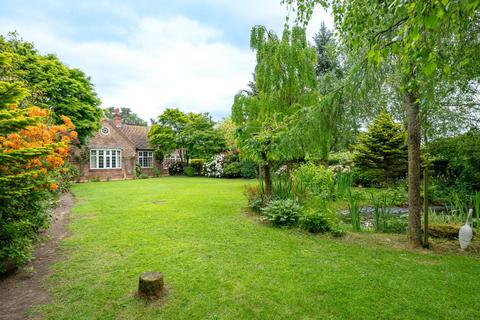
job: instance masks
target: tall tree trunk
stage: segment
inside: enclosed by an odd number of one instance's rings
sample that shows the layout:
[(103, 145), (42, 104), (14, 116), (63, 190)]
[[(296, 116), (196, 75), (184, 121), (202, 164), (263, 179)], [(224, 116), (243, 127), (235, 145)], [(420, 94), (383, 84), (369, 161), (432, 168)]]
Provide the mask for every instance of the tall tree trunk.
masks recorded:
[(407, 113), (408, 125), (408, 203), (409, 207), (408, 230), (408, 238), (411, 244), (418, 246), (422, 246), (421, 214), (420, 195), (420, 157), (421, 135), (421, 124), (419, 118), (420, 106), (414, 93), (404, 92), (404, 102)]
[(265, 205), (268, 203), (271, 198), (272, 194), (272, 182), (270, 166), (269, 162), (268, 162), (266, 153), (262, 153), (262, 158), (263, 162), (262, 167), (262, 172), (264, 180), (264, 185), (265, 191), (263, 200)]

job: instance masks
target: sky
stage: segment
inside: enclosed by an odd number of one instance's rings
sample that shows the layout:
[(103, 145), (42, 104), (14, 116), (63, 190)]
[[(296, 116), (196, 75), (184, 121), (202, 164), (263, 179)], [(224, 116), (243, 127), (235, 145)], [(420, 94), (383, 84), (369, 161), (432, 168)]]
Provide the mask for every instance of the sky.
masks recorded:
[[(288, 10), (277, 0), (215, 0), (195, 1), (191, 0), (123, 1), (91, 0), (77, 1), (46, 0), (18, 1), (0, 0), (0, 34), (5, 35), (11, 31), (17, 31), (23, 39), (34, 43), (36, 48), (43, 54), (54, 53), (68, 66), (81, 69), (89, 76), (102, 103), (102, 107), (129, 107), (143, 119), (155, 118), (166, 108), (178, 108), (186, 112), (208, 112), (217, 120), (229, 115), (234, 95), (251, 81), (255, 65), (255, 53), (250, 50), (249, 43), (250, 30), (255, 25), (263, 25), (281, 34)], [(310, 41), (323, 22), (331, 29), (333, 24), (331, 15), (317, 7), (306, 32)]]

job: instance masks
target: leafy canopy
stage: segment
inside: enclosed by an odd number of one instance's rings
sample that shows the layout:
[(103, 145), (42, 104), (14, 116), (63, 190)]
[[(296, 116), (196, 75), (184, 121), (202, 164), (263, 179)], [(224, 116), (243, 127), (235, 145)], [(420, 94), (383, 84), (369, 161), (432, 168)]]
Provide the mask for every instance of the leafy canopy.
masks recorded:
[(308, 118), (312, 115), (311, 110), (318, 105), (318, 93), (315, 69), (317, 60), (315, 49), (308, 46), (304, 29), (297, 27), (291, 29), (285, 28), (282, 37), (278, 38), (276, 34), (262, 26), (255, 26), (251, 32), (251, 48), (256, 51), (255, 86), (255, 91), (243, 91), (235, 96), (232, 108), (232, 119), (238, 128), (237, 133), (239, 147), (242, 153), (249, 158), (258, 162), (304, 158), (308, 152), (314, 150), (316, 137), (322, 136), (318, 126), (312, 127)]
[(181, 150), (182, 161), (187, 162), (191, 158), (207, 158), (221, 151), (225, 148), (225, 141), (221, 132), (215, 127), (215, 123), (207, 113), (185, 113), (177, 109), (166, 109), (158, 118), (158, 122), (152, 126), (149, 132), (150, 143), (156, 149), (158, 153), (164, 156), (169, 154), (178, 149)]
[(6, 38), (0, 35), (0, 55), (2, 63), (0, 70), (0, 78), (8, 82), (19, 82), (30, 93), (19, 102), (19, 106), (33, 105), (50, 110), (52, 119), (58, 124), (62, 123), (62, 116), (68, 116), (75, 125), (79, 140), (83, 143), (89, 135), (98, 129), (102, 113), (99, 107), (100, 101), (97, 96), (90, 80), (81, 70), (67, 67), (55, 55), (40, 55), (31, 42), (25, 42), (13, 33)]

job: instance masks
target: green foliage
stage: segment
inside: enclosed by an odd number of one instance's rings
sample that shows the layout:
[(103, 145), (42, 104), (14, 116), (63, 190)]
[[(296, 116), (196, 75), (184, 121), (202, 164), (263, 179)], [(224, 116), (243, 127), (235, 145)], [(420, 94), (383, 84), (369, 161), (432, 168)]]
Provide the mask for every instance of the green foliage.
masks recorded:
[[(120, 107), (119, 109), (122, 120), (122, 123), (131, 125), (146, 126), (147, 126), (147, 122), (140, 118), (137, 114), (133, 113), (131, 109), (126, 107)], [(115, 107), (109, 107), (104, 109), (103, 110), (104, 114), (107, 119), (112, 120), (115, 113)]]
[(186, 166), (184, 169), (184, 174), (187, 176), (191, 177), (195, 175), (195, 169), (191, 166)]
[(359, 143), (355, 147), (356, 152), (355, 161), (358, 178), (363, 185), (389, 185), (406, 176), (408, 155), (407, 150), (406, 137), (406, 133), (401, 124), (394, 123), (392, 117), (386, 113), (381, 113), (369, 126), (367, 132), (359, 135)]
[(201, 175), (202, 169), (205, 162), (205, 159), (191, 159), (189, 164), (194, 170), (194, 175)]
[(235, 140), (235, 128), (236, 130), (235, 124), (231, 118), (232, 117), (227, 117), (229, 118), (224, 118), (220, 121), (218, 122), (217, 126), (219, 130), (222, 134), (226, 143), (227, 149), (229, 151), (235, 151), (237, 150), (237, 146)]
[(215, 123), (210, 116), (206, 113), (201, 114), (191, 113), (186, 114), (177, 109), (166, 109), (158, 118), (158, 122), (151, 127), (149, 134), (150, 143), (161, 155), (167, 155), (178, 149), (181, 150), (180, 156), (185, 164), (189, 163), (189, 159), (194, 157), (201, 158), (209, 158), (225, 149), (226, 143), (222, 133), (219, 129), (215, 128)]
[(275, 226), (291, 226), (297, 223), (299, 215), (300, 210), (300, 206), (294, 200), (290, 199), (277, 199), (269, 202), (267, 206), (261, 209), (262, 213), (265, 217), (265, 219), (271, 222)]
[(52, 174), (53, 179), (55, 180), (58, 186), (57, 192), (61, 193), (68, 192), (71, 188), (73, 182), (78, 178), (79, 172), (78, 166), (72, 164), (68, 162), (63, 165), (63, 167), (59, 170), (55, 170)]
[(304, 29), (296, 27), (291, 29), (285, 28), (281, 38), (261, 25), (252, 28), (250, 46), (256, 53), (255, 82), (252, 91), (243, 91), (236, 95), (232, 108), (232, 119), (237, 126), (237, 143), (242, 155), (246, 158), (266, 167), (276, 160), (289, 160), (302, 158), (309, 152), (316, 153), (322, 136), (321, 128), (317, 123), (313, 123), (309, 116), (318, 115), (310, 110), (318, 104), (318, 96), (316, 76), (315, 72), (316, 54), (314, 49), (308, 46)]
[(353, 192), (349, 192), (347, 195), (348, 208), (350, 215), (351, 222), (352, 226), (352, 230), (356, 232), (360, 232), (361, 231), (360, 208), (360, 198), (359, 194)]
[(241, 177), (241, 163), (239, 162), (231, 162), (233, 163), (228, 163), (224, 165), (223, 174), (224, 177), (229, 178), (237, 178)]
[(419, 187), (420, 181), (420, 151), (422, 136), (427, 139), (435, 127), (445, 132), (444, 122), (453, 124), (453, 127), (461, 127), (463, 117), (459, 117), (458, 109), (471, 110), (467, 114), (478, 117), (478, 76), (480, 69), (480, 45), (478, 16), (480, 12), (480, 0), (456, 0), (432, 1), (427, 0), (407, 1), (335, 0), (282, 0), (296, 11), (298, 20), (306, 24), (313, 14), (315, 5), (332, 8), (337, 34), (348, 52), (352, 64), (347, 81), (340, 89), (356, 99), (363, 96), (367, 109), (372, 106), (368, 100), (371, 94), (389, 90), (399, 96), (400, 113), (408, 117), (410, 175), (408, 176), (410, 191), (409, 203), (411, 207), (410, 213), (409, 240), (417, 245), (421, 244), (420, 213), (419, 207), (420, 199)]
[(260, 213), (263, 205), (263, 200), (261, 190), (259, 185), (246, 185), (245, 187), (244, 194), (247, 199), (248, 203), (248, 205), (251, 209), (257, 213)]
[(311, 200), (306, 204), (302, 207), (299, 219), (299, 226), (303, 229), (309, 232), (314, 233), (323, 233), (328, 232), (334, 230), (337, 224), (335, 211), (330, 202), (323, 200), (325, 199), (318, 198), (317, 199)]
[(322, 165), (317, 165), (311, 162), (302, 165), (295, 170), (292, 174), (292, 179), (297, 186), (302, 186), (308, 193), (316, 196), (320, 196), (325, 199), (329, 199), (332, 197), (334, 190), (334, 176), (332, 171)]
[(431, 166), (433, 173), (433, 177), (437, 179), (437, 182), (441, 182), (444, 188), (455, 188), (465, 193), (480, 190), (480, 130), (475, 129), (461, 135), (454, 137), (437, 139), (428, 145), (428, 152), (432, 155)]
[(157, 178), (162, 176), (162, 173), (160, 169), (159, 169), (155, 166), (153, 166), (152, 171), (153, 177)]
[(136, 163), (135, 166), (135, 177), (138, 178), (142, 175), (143, 175), (143, 171), (139, 163)]
[(243, 178), (247, 179), (251, 179), (256, 178), (258, 174), (257, 173), (258, 166), (255, 162), (246, 160), (242, 160), (241, 162), (240, 160), (240, 176)]
[(353, 174), (351, 173), (343, 173), (339, 172), (335, 174), (335, 196), (340, 199), (345, 197), (351, 189), (353, 184)]
[[(6, 82), (0, 74), (0, 274), (14, 267), (19, 267), (30, 259), (34, 241), (37, 237), (37, 233), (48, 225), (49, 216), (48, 211), (53, 205), (57, 192), (68, 190), (71, 178), (76, 174), (70, 166), (64, 165), (68, 152), (70, 137), (74, 135), (71, 130), (72, 126), (68, 118), (64, 118), (65, 125), (54, 125), (46, 110), (26, 105), (22, 107), (17, 107), (18, 103), (25, 100), (29, 93), (20, 82)], [(5, 53), (0, 52), (0, 73), (9, 68)], [(4, 38), (0, 38), (0, 46)]]
[(99, 121), (102, 115), (102, 111), (99, 107), (100, 103), (90, 79), (80, 70), (67, 67), (54, 54), (42, 55), (34, 48), (33, 44), (20, 39), (17, 34), (13, 33), (6, 38), (0, 35), (0, 61), (0, 79), (6, 79), (10, 82), (21, 82), (30, 94), (22, 100), (21, 105), (33, 105), (50, 110), (54, 121), (58, 124), (62, 123), (61, 116), (68, 116), (74, 124), (80, 142), (85, 142), (87, 137), (99, 129)]
[(54, 195), (46, 190), (36, 190), (31, 192), (28, 197), (23, 197), (12, 200), (8, 202), (8, 207), (2, 207), (1, 211), (0, 228), (0, 273), (4, 272), (6, 267), (11, 264), (17, 267), (22, 265), (30, 260), (34, 242), (37, 238), (38, 232), (48, 226), (49, 220), (49, 209), (54, 203)]
[(477, 234), (480, 234), (480, 191), (477, 191), (474, 196), (474, 204), (475, 214), (477, 229)]
[(388, 232), (403, 233), (406, 229), (406, 225), (402, 226), (402, 222), (401, 218), (394, 218), (392, 215), (392, 207), (396, 204), (397, 198), (396, 192), (392, 194), (387, 192), (376, 194), (372, 192), (370, 196), (373, 207), (374, 227), (376, 232)]
[(284, 200), (291, 199), (297, 200), (305, 196), (304, 190), (299, 186), (295, 185), (295, 183), (285, 175), (279, 176), (278, 175), (273, 178), (272, 189), (272, 199), (280, 199)]

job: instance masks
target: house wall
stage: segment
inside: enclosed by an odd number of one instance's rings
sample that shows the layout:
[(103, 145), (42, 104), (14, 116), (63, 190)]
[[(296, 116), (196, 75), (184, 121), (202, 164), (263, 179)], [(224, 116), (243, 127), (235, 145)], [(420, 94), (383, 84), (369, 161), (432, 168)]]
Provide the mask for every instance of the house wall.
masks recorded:
[[(107, 127), (110, 131), (108, 135), (104, 135), (100, 131), (88, 140), (86, 147), (82, 149), (72, 147), (70, 153), (70, 162), (79, 168), (79, 174), (78, 181), (82, 182), (94, 180), (110, 180), (133, 179), (136, 175), (135, 169), (138, 155), (138, 151), (132, 142), (121, 133), (114, 128), (114, 123), (106, 120), (102, 120), (101, 127)], [(90, 149), (122, 149), (122, 168), (116, 169), (90, 169)], [(162, 175), (168, 175), (168, 166), (164, 167), (163, 163), (158, 161), (154, 156), (153, 165), (160, 171)], [(152, 168), (142, 168), (142, 172), (153, 178), (154, 173)]]
[[(135, 166), (137, 154), (135, 146), (113, 127), (113, 124), (108, 121), (104, 120), (101, 125), (101, 127), (106, 127), (110, 129), (109, 135), (104, 135), (99, 131), (94, 137), (90, 138), (85, 149), (72, 148), (70, 160), (73, 164), (78, 166), (80, 174), (79, 175), (79, 181), (87, 181), (96, 179), (105, 180), (131, 179), (135, 177)], [(92, 149), (122, 149), (122, 168), (118, 169), (90, 169), (90, 161), (89, 150)]]
[[(153, 167), (159, 170), (162, 176), (163, 175), (168, 175), (168, 166), (166, 170), (164, 170), (163, 165), (163, 161), (158, 161), (155, 155), (155, 153), (153, 153)], [(155, 170), (152, 168), (141, 168), (142, 172), (150, 177), (153, 177), (154, 175), (153, 171)], [(153, 151), (151, 150), (145, 150), (141, 149), (143, 150), (138, 150), (136, 151)], [(138, 153), (137, 153), (137, 157), (138, 157)]]

